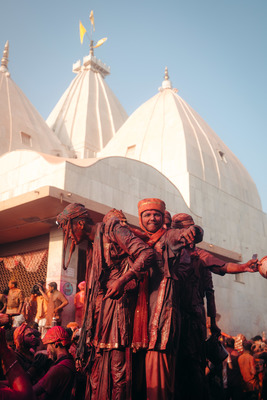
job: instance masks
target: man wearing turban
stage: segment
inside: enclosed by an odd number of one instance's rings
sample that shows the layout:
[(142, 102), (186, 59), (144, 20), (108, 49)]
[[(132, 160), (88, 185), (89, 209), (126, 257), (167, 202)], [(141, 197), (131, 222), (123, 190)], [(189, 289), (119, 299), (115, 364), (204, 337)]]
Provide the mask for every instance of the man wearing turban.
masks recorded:
[(49, 356), (54, 362), (54, 363), (45, 375), (34, 385), (33, 389), (37, 399), (47, 400), (45, 399), (54, 400), (61, 400), (70, 399), (72, 388), (73, 388), (76, 370), (73, 358), (68, 351), (71, 341), (68, 333), (62, 326), (55, 326), (48, 330), (43, 340), (43, 344), (47, 345), (47, 351)]
[(132, 333), (133, 316), (136, 297), (136, 290), (137, 282), (143, 278), (144, 273), (149, 267), (154, 257), (154, 251), (131, 231), (127, 225), (125, 216), (120, 210), (112, 209), (106, 214), (102, 222), (95, 227), (95, 234), (92, 239), (93, 230), (86, 221), (89, 217), (82, 205), (74, 204), (72, 210), (68, 209), (66, 214), (66, 208), (58, 217), (58, 223), (75, 244), (86, 238), (94, 241), (93, 249), (92, 264), (91, 268), (87, 270), (86, 286), (85, 315), (77, 352), (78, 357), (82, 356), (86, 349), (86, 345), (91, 347), (96, 352), (96, 357), (91, 356), (88, 362), (88, 384), (85, 398), (107, 400), (112, 398), (121, 399), (129, 398), (131, 368), (130, 349)]
[[(179, 354), (176, 375), (179, 388), (179, 398), (187, 400), (193, 400), (197, 398), (201, 400), (205, 399), (207, 395), (205, 384), (205, 371), (206, 359), (205, 350), (206, 328), (206, 319), (204, 303), (204, 298), (206, 295), (207, 305), (207, 316), (210, 317), (211, 326), (210, 327), (212, 335), (217, 336), (221, 333), (216, 324), (216, 309), (212, 278), (211, 272), (222, 276), (226, 273), (253, 272), (257, 271), (254, 266), (258, 260), (251, 260), (244, 264), (228, 263), (214, 256), (208, 252), (195, 246), (193, 243), (186, 247), (191, 259), (192, 272), (184, 282), (180, 289), (181, 323), (181, 344), (179, 348)], [(173, 216), (171, 227), (177, 229), (184, 229), (194, 225), (193, 217), (185, 213), (180, 213)]]
[(25, 323), (23, 323), (14, 330), (14, 343), (16, 347), (15, 353), (18, 361), (22, 367), (27, 373), (32, 383), (35, 383), (43, 374), (44, 369), (47, 367), (47, 358), (44, 354), (39, 354), (35, 357), (36, 348), (41, 344), (40, 336), (39, 332), (31, 327)]
[(147, 243), (156, 251), (156, 261), (150, 270), (148, 290), (149, 296), (149, 326), (148, 330), (149, 338), (148, 350), (146, 356), (146, 374), (147, 398), (155, 400), (160, 399), (172, 399), (174, 395), (175, 364), (180, 332), (179, 297), (179, 281), (185, 279), (190, 270), (190, 258), (187, 253), (182, 251), (187, 244), (198, 242), (202, 240), (203, 233), (201, 228), (194, 225), (186, 229), (179, 230), (175, 229), (170, 229), (166, 230), (163, 226), (165, 213), (165, 204), (162, 200), (154, 198), (140, 200), (138, 204), (139, 224), (143, 231), (147, 237)]

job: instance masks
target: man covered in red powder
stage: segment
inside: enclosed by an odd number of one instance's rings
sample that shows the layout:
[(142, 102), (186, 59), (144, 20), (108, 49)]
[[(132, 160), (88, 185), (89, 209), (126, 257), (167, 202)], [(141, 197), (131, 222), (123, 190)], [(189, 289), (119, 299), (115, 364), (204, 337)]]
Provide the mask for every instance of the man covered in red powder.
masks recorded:
[[(7, 345), (5, 337), (5, 329), (2, 327), (0, 327), (0, 359), (2, 363), (5, 376), (8, 382), (0, 382), (0, 396), (1, 400), (34, 400), (35, 398), (32, 387), (29, 377), (18, 362), (16, 355)], [(1, 319), (0, 323), (8, 324), (8, 316), (6, 321), (3, 319), (6, 317), (1, 315), (0, 318)]]
[(147, 238), (147, 243), (152, 247), (156, 253), (156, 261), (150, 269), (148, 289), (149, 313), (149, 324), (148, 333), (149, 341), (148, 350), (146, 356), (146, 375), (147, 399), (153, 400), (162, 399), (172, 399), (174, 395), (174, 386), (176, 357), (179, 340), (180, 330), (179, 295), (179, 282), (185, 279), (190, 270), (190, 256), (185, 252), (180, 251), (188, 244), (196, 243), (202, 240), (203, 233), (201, 227), (193, 226), (183, 230), (173, 229), (166, 230), (163, 226), (165, 211), (165, 203), (159, 199), (152, 198), (141, 200), (138, 204), (139, 222), (140, 226), (145, 233)]
[[(103, 222), (97, 225), (94, 241), (92, 267), (89, 275), (86, 280), (88, 286), (86, 290), (87, 300), (84, 321), (78, 352), (83, 352), (84, 339), (96, 351), (96, 356), (93, 360), (93, 366), (88, 378), (86, 398), (95, 399), (124, 399), (129, 398), (131, 379), (131, 363), (130, 350), (135, 298), (136, 282), (142, 279), (144, 273), (149, 267), (154, 258), (154, 251), (132, 232), (128, 227), (122, 212), (113, 209), (103, 218)], [(87, 228), (85, 222), (86, 210), (83, 205), (75, 204), (67, 207), (58, 217), (58, 222), (66, 233), (69, 226), (69, 235), (76, 245), (86, 238), (90, 240), (92, 231), (91, 227)]]
[[(255, 266), (258, 260), (250, 260), (245, 264), (227, 263), (214, 256), (210, 253), (197, 247), (193, 243), (185, 247), (191, 259), (192, 270), (181, 286), (180, 290), (181, 322), (181, 334), (176, 375), (179, 388), (179, 398), (186, 400), (203, 400), (207, 398), (207, 393), (205, 385), (205, 371), (206, 359), (205, 350), (206, 328), (206, 319), (204, 303), (204, 298), (206, 295), (207, 303), (207, 314), (210, 318), (211, 324), (211, 333), (216, 336), (220, 335), (220, 330), (216, 324), (216, 309), (212, 278), (211, 272), (224, 276), (226, 273), (257, 272)], [(194, 219), (189, 215), (184, 213), (180, 213), (173, 216), (172, 221), (172, 228), (184, 229), (194, 225)]]

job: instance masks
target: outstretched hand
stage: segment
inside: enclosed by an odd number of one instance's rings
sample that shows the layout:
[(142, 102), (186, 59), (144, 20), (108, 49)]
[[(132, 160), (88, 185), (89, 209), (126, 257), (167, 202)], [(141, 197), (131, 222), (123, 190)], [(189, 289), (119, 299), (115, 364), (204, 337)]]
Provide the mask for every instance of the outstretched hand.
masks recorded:
[(258, 266), (261, 265), (259, 261), (257, 260), (259, 259), (252, 259), (250, 260), (246, 263), (244, 265), (244, 272), (257, 272), (258, 270)]

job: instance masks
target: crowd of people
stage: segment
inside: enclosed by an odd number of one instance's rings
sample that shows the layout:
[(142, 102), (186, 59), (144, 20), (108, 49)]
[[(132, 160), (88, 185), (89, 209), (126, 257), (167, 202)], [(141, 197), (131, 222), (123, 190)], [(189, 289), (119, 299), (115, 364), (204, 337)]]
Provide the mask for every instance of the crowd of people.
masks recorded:
[[(267, 350), (265, 339), (259, 336), (248, 340), (239, 337), (233, 338), (221, 333), (216, 321), (216, 309), (212, 273), (221, 275), (257, 271), (258, 260), (250, 260), (243, 264), (227, 263), (196, 246), (203, 238), (203, 229), (196, 225), (190, 215), (182, 213), (171, 216), (161, 199), (142, 199), (138, 204), (140, 230), (129, 225), (122, 211), (112, 209), (105, 216), (102, 222), (94, 225), (89, 212), (83, 205), (75, 203), (67, 206), (57, 217), (57, 223), (64, 233), (63, 269), (67, 268), (76, 245), (86, 240), (88, 244), (87, 251), (87, 264), (85, 281), (79, 284), (80, 291), (75, 295), (75, 320), (62, 328), (62, 313), (69, 300), (58, 290), (56, 282), (50, 282), (47, 290), (44, 282), (39, 282), (34, 286), (30, 297), (26, 300), (15, 281), (9, 281), (9, 291), (6, 298), (0, 298), (3, 304), (0, 316), (0, 324), (6, 328), (0, 331), (1, 357), (3, 366), (0, 390), (0, 399), (99, 399), (164, 399), (192, 400), (225, 399), (266, 399), (264, 373)], [(213, 353), (223, 348), (223, 356), (208, 360), (207, 342)], [(71, 245), (67, 263), (65, 260), (67, 245), (71, 239)], [(207, 341), (207, 320), (209, 337)]]

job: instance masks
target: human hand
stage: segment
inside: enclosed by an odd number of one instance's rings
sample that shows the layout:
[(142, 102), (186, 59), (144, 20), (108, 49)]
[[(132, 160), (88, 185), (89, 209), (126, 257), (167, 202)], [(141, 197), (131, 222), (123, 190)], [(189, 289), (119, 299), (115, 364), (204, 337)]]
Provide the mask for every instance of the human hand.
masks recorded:
[(104, 300), (108, 298), (115, 299), (119, 299), (122, 295), (124, 290), (124, 286), (123, 282), (119, 279), (115, 281), (107, 291), (106, 294), (103, 299)]
[(6, 325), (10, 323), (10, 318), (9, 314), (4, 314), (0, 313), (0, 326)]
[(48, 356), (42, 353), (38, 353), (34, 358), (34, 360), (32, 366), (33, 367), (38, 371), (44, 369), (48, 361)]
[(211, 323), (210, 327), (211, 335), (217, 338), (221, 335), (221, 329), (218, 327), (216, 323)]
[(261, 264), (258, 260), (259, 259), (252, 259), (250, 260), (244, 264), (244, 272), (257, 272), (258, 270), (258, 266), (262, 265)]
[(195, 238), (196, 233), (195, 230), (194, 226), (191, 226), (183, 230), (182, 235), (185, 239), (188, 244), (193, 243)]

